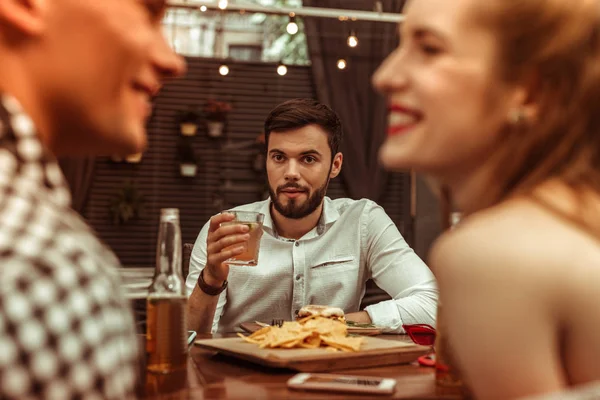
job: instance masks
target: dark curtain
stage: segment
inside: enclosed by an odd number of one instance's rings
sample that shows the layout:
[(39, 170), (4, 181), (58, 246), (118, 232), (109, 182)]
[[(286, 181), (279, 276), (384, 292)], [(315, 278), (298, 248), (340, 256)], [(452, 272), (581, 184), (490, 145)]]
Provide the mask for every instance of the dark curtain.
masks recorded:
[[(342, 146), (344, 157), (342, 177), (350, 196), (354, 198), (368, 198), (379, 202), (386, 187), (387, 174), (380, 166), (378, 160), (378, 150), (385, 138), (387, 125), (387, 106), (384, 98), (373, 90), (371, 78), (376, 69), (398, 44), (398, 27), (395, 23), (358, 21), (339, 21), (323, 18), (305, 18), (304, 22), (315, 85), (319, 100), (333, 108), (340, 117), (344, 127), (344, 138)], [(322, 0), (304, 0), (304, 6), (335, 8), (373, 10), (375, 1)], [(383, 0), (383, 12), (401, 13), (404, 0)], [(347, 47), (346, 40), (351, 31), (355, 31), (360, 44), (355, 48)], [(338, 70), (337, 65), (338, 58), (344, 58), (348, 64), (346, 70)]]
[(61, 168), (71, 192), (72, 198), (72, 206), (74, 210), (81, 214), (83, 214), (91, 187), (94, 174), (95, 164), (95, 158), (64, 158), (59, 160), (59, 164)]

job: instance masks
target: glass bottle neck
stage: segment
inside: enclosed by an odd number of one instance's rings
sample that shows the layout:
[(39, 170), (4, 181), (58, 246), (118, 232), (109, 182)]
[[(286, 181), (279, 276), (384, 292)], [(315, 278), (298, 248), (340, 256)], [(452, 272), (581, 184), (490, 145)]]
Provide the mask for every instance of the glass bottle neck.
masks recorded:
[(177, 275), (181, 276), (182, 272), (181, 264), (182, 252), (181, 233), (179, 221), (179, 213), (177, 209), (161, 209), (156, 258), (156, 275), (162, 274), (171, 275)]

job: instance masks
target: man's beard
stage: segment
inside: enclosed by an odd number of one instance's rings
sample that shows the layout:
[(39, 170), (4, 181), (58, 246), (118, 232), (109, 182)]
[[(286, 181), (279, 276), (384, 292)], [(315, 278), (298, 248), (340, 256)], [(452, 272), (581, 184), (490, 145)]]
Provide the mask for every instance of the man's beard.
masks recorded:
[(274, 207), (283, 217), (291, 219), (301, 219), (313, 213), (320, 205), (325, 195), (329, 181), (329, 177), (324, 184), (311, 195), (307, 199), (304, 203), (297, 204), (297, 198), (289, 198), (286, 206), (280, 202), (278, 196), (282, 191), (289, 188), (293, 188), (299, 190), (305, 190), (305, 192), (308, 196), (308, 190), (295, 183), (289, 183), (277, 188), (277, 193), (274, 192), (269, 184), (269, 192)]

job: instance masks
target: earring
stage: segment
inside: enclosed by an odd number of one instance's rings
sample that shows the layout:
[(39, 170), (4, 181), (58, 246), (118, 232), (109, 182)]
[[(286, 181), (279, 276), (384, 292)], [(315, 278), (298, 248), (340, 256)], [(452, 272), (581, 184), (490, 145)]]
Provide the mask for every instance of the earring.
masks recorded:
[(527, 119), (526, 115), (524, 111), (520, 106), (519, 108), (515, 109), (512, 110), (509, 116), (509, 120), (511, 124), (511, 125), (518, 126), (524, 123)]

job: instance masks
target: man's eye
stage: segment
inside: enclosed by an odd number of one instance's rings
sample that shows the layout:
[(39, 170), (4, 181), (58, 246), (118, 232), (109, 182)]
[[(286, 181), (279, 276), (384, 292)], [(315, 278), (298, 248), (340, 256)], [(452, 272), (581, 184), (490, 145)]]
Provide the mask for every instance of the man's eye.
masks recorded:
[(311, 156), (308, 156), (304, 158), (304, 161), (309, 164), (311, 164), (315, 162), (316, 162), (316, 158), (315, 158)]
[(420, 45), (420, 48), (421, 52), (429, 56), (432, 56), (440, 54), (443, 50), (439, 47), (434, 45), (431, 45), (424, 43)]

